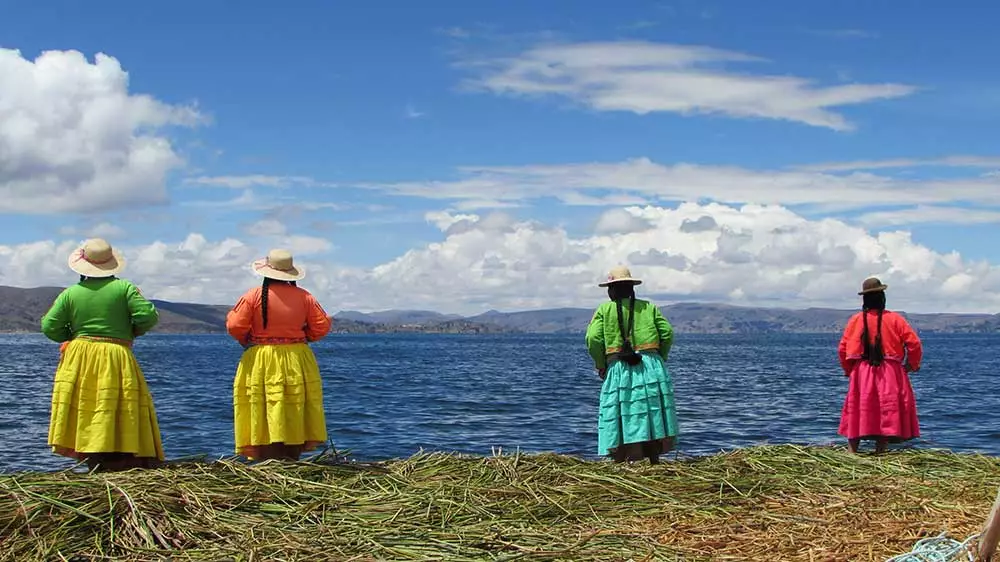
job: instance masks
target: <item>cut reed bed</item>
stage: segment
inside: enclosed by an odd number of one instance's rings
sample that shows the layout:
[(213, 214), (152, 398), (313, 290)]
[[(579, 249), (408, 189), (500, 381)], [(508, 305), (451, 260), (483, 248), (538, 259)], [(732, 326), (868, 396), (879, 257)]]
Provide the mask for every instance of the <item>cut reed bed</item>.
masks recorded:
[(651, 466), (623, 466), (553, 455), (512, 455), (481, 458), (422, 453), (407, 459), (373, 464), (331, 462), (327, 457), (295, 464), (222, 462), (177, 464), (158, 470), (100, 474), (28, 473), (0, 475), (0, 560), (456, 560), (682, 560), (691, 561), (764, 560), (813, 561), (880, 560), (909, 550), (918, 538), (945, 532), (960, 540), (980, 529), (1000, 483), (1000, 458), (911, 449), (882, 456), (853, 456), (830, 448), (766, 446)]

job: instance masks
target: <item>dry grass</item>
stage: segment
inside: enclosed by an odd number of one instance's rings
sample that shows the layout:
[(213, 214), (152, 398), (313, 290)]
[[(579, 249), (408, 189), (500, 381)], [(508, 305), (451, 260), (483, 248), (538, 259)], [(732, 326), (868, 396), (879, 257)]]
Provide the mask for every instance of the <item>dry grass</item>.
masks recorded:
[(68, 472), (0, 475), (0, 560), (361, 560), (735, 560), (840, 561), (880, 560), (908, 550), (919, 537), (945, 532), (960, 540), (980, 529), (1000, 483), (1000, 458), (933, 451), (905, 451), (882, 456), (852, 456), (834, 449), (790, 446), (748, 448), (720, 455), (648, 466), (618, 466), (553, 455), (474, 458), (425, 453), (403, 460), (369, 465), (332, 463), (326, 458), (297, 464), (185, 463), (154, 471), (87, 475)]

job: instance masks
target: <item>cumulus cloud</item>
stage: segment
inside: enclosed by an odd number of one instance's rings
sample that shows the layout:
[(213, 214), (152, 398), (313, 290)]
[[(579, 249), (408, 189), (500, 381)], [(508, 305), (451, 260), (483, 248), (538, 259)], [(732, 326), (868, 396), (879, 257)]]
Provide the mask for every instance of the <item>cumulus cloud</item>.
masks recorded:
[(333, 244), (325, 238), (290, 233), (286, 224), (276, 218), (265, 218), (245, 226), (243, 230), (252, 240), (259, 240), (270, 247), (280, 247), (298, 255), (322, 254), (330, 251), (334, 248)]
[(595, 232), (602, 234), (612, 234), (617, 233), (626, 234), (646, 230), (652, 227), (652, 224), (644, 218), (636, 215), (623, 208), (615, 208), (604, 212), (599, 218), (595, 226)]
[(128, 75), (115, 58), (98, 53), (92, 63), (78, 51), (46, 51), (33, 60), (26, 60), (18, 50), (0, 49), (0, 212), (39, 214), (101, 210), (138, 204), (162, 203), (167, 199), (165, 180), (168, 173), (184, 163), (173, 147), (164, 130), (171, 126), (194, 126), (206, 120), (194, 107), (166, 104), (147, 95), (130, 93)]
[(683, 221), (680, 228), (681, 232), (690, 233), (709, 231), (718, 228), (718, 224), (713, 217), (706, 215), (694, 220), (686, 219)]
[[(891, 306), (912, 311), (996, 311), (1000, 306), (1000, 265), (965, 259), (957, 253), (940, 253), (914, 242), (906, 230), (872, 231), (834, 219), (811, 220), (779, 205), (684, 204), (674, 208), (651, 206), (626, 208), (626, 212), (652, 225), (648, 230), (573, 237), (560, 228), (503, 215), (433, 215), (443, 240), (407, 252), (393, 260), (368, 269), (339, 267), (315, 255), (299, 259), (310, 271), (304, 285), (314, 291), (331, 311), (342, 309), (428, 308), (447, 312), (474, 313), (493, 308), (508, 310), (566, 306), (591, 306), (604, 297), (596, 285), (611, 267), (623, 262), (644, 280), (645, 295), (668, 295), (675, 300), (721, 300), (747, 305), (783, 302), (793, 306), (856, 307), (856, 291), (862, 279), (875, 274), (891, 285)], [(268, 249), (263, 243), (230, 239), (211, 241), (196, 233), (179, 242), (162, 242), (123, 248), (130, 260), (128, 276), (140, 283), (149, 296), (174, 300), (227, 303), (254, 282), (248, 264)], [(30, 286), (73, 282), (64, 260), (76, 243), (47, 241), (0, 247), (0, 283)], [(703, 221), (708, 216), (718, 225), (713, 229), (684, 229), (683, 225)], [(281, 230), (271, 224), (273, 235)]]
[(746, 70), (730, 70), (727, 66), (766, 63), (766, 59), (742, 53), (700, 46), (631, 41), (554, 44), (538, 46), (514, 56), (465, 61), (461, 64), (476, 74), (465, 82), (468, 87), (498, 94), (526, 96), (559, 96), (600, 111), (627, 111), (639, 114), (666, 112), (685, 114), (719, 114), (737, 118), (757, 118), (785, 120), (842, 131), (852, 130), (855, 126), (832, 108), (906, 96), (916, 91), (914, 86), (893, 83), (820, 85), (809, 79), (781, 74), (753, 74)]

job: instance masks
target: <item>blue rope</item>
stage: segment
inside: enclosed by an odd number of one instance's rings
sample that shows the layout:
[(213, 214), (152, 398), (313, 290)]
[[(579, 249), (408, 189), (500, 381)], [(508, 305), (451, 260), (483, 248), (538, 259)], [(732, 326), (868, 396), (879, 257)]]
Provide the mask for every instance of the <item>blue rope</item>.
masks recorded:
[(971, 562), (975, 562), (971, 548), (972, 542), (980, 536), (977, 534), (973, 535), (961, 542), (949, 538), (943, 533), (939, 536), (922, 539), (916, 542), (912, 550), (908, 553), (902, 554), (890, 558), (885, 562), (958, 562), (964, 558)]

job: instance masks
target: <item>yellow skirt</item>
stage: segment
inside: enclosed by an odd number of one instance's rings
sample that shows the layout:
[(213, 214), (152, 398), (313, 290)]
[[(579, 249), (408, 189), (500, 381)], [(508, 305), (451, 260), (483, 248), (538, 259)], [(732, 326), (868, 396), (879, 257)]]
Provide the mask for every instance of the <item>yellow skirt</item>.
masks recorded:
[(318, 364), (308, 344), (301, 344), (259, 345), (251, 347), (244, 352), (239, 363), (233, 387), (235, 444), (236, 453), (252, 459), (259, 458), (261, 448), (273, 444), (300, 446), (302, 451), (312, 450), (326, 443), (327, 435), (321, 381)]
[(165, 459), (158, 422), (152, 399), (142, 372), (130, 348), (118, 343), (92, 341), (77, 339), (62, 347), (62, 356), (56, 371), (52, 396), (48, 443), (55, 453), (78, 459), (101, 453), (123, 453), (145, 458)]

